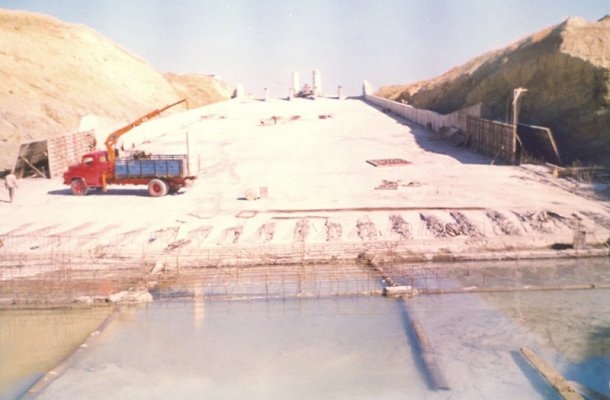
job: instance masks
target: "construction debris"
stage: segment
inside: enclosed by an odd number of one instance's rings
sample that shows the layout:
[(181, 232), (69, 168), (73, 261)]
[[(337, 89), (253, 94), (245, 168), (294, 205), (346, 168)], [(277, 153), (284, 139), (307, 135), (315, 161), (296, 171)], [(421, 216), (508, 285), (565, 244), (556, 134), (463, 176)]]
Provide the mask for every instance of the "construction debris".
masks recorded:
[(472, 223), (464, 214), (460, 212), (455, 211), (450, 213), (451, 217), (454, 219), (458, 226), (461, 233), (464, 235), (472, 237), (479, 237), (483, 236), (475, 224)]
[(261, 242), (263, 243), (267, 243), (271, 241), (273, 239), (275, 230), (275, 224), (273, 223), (266, 223), (259, 227), (259, 228), (257, 232)]
[[(289, 117), (285, 117), (276, 115), (271, 116), (271, 117), (259, 120), (259, 125), (261, 126), (276, 125), (279, 123), (283, 123), (296, 121), (300, 119), (302, 117), (299, 115), (294, 115)], [(330, 118), (330, 116), (327, 117)]]
[(357, 220), (356, 228), (357, 226), (357, 234), (361, 239), (366, 240), (376, 240), (378, 235), (376, 225), (368, 218), (370, 217), (366, 216)]
[(294, 230), (294, 242), (304, 242), (306, 239), (309, 233), (309, 220), (305, 218), (301, 218), (297, 223)]
[(245, 196), (244, 196), (246, 200), (251, 201), (255, 200), (258, 198), (255, 191), (251, 189), (247, 189), (245, 193)]
[(180, 228), (178, 227), (169, 227), (167, 228), (160, 229), (151, 233), (148, 241), (149, 243), (156, 242), (160, 242), (167, 243), (174, 240)]
[(236, 244), (239, 240), (243, 231), (244, 226), (239, 226), (230, 228), (224, 230), (222, 239), (222, 243), (225, 244)]
[(502, 234), (509, 235), (519, 235), (520, 233), (519, 229), (509, 220), (501, 213), (494, 210), (488, 210), (485, 215), (491, 220), (494, 225), (494, 231), (497, 235), (496, 226)]
[(406, 222), (402, 216), (395, 214), (389, 216), (390, 221), (392, 229), (395, 232), (403, 239), (408, 239), (412, 238), (412, 233), (410, 224)]
[(441, 129), (441, 133), (448, 142), (457, 147), (468, 146), (470, 140), (470, 136), (467, 132), (463, 132), (462, 130), (457, 128), (451, 127), (452, 128)]
[(196, 243), (200, 244), (204, 242), (206, 240), (213, 228), (212, 226), (201, 226), (197, 228), (192, 230), (188, 233), (188, 236), (193, 239)]
[(583, 166), (576, 162), (574, 166), (563, 167), (549, 163), (546, 164), (553, 169), (552, 175), (557, 178), (572, 178), (578, 181), (591, 182), (595, 178), (606, 180), (610, 175), (610, 171), (604, 167), (598, 166)]
[(366, 160), (366, 162), (376, 167), (395, 166), (408, 165), (412, 163), (408, 161), (403, 159), (397, 158), (392, 158), (390, 159), (378, 159)]
[(190, 239), (182, 239), (173, 242), (167, 245), (165, 249), (166, 252), (170, 252), (177, 249), (185, 246), (192, 242), (191, 241)]
[(342, 225), (339, 223), (333, 223), (328, 220), (325, 222), (326, 232), (326, 240), (329, 241), (337, 241), (341, 240), (342, 236)]
[(426, 214), (420, 213), (420, 219), (425, 223), (425, 227), (428, 231), (432, 233), (434, 237), (439, 238), (453, 237), (461, 235), (462, 233), (460, 229), (456, 224), (452, 223), (445, 223), (435, 216), (430, 214)]
[(590, 218), (597, 224), (607, 229), (610, 229), (610, 219), (599, 213), (594, 212), (590, 211), (580, 211), (580, 213)]
[[(528, 227), (538, 232), (545, 233), (551, 233), (555, 231), (556, 224), (554, 218), (549, 215), (546, 211), (541, 211), (535, 212), (530, 211), (526, 212), (513, 212), (521, 222), (526, 232)], [(559, 214), (553, 213), (554, 217)]]
[(375, 190), (397, 190), (400, 181), (391, 181), (383, 179), (381, 184), (375, 187)]
[(422, 183), (414, 181), (412, 181), (410, 182), (401, 186), (406, 187), (418, 187), (422, 186)]

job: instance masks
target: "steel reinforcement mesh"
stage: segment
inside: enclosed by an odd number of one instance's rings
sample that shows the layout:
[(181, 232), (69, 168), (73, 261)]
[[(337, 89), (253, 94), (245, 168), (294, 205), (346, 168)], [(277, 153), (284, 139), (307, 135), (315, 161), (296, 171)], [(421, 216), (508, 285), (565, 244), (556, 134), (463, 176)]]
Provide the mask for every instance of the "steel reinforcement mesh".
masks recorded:
[[(207, 263), (204, 256), (167, 257), (163, 260), (150, 258), (77, 257), (57, 254), (53, 259), (17, 256), (11, 260), (3, 259), (2, 276), (0, 283), (0, 304), (6, 306), (71, 304), (85, 301), (108, 302), (111, 294), (123, 291), (148, 290), (157, 298), (189, 297), (196, 295), (215, 299), (291, 298), (366, 295), (381, 295), (386, 286), (413, 287), (420, 294), (430, 294), (565, 289), (610, 288), (610, 277), (607, 272), (609, 262), (607, 258), (599, 258), (481, 262), (437, 263), (427, 262), (421, 263), (389, 262), (378, 265), (364, 257), (355, 257), (354, 261), (285, 263), (270, 263), (263, 259), (257, 264), (236, 262), (232, 265), (215, 266)], [(24, 268), (32, 273), (27, 275), (20, 272)], [(225, 254), (237, 259), (236, 254)]]

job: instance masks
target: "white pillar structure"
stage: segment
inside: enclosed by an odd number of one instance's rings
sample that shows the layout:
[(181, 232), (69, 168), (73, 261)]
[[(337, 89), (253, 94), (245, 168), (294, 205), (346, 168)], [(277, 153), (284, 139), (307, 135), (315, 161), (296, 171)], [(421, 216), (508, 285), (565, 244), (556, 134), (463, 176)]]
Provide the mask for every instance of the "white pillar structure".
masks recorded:
[(298, 72), (294, 72), (292, 75), (292, 89), (294, 94), (299, 93), (300, 89), (299, 74)]
[(319, 70), (314, 70), (313, 73), (313, 92), (316, 97), (322, 96), (322, 92), (321, 77)]
[(342, 86), (338, 86), (338, 98), (339, 100), (343, 100), (345, 98), (343, 94), (343, 90)]
[(242, 84), (240, 83), (239, 83), (234, 91), (232, 98), (237, 98), (239, 99), (244, 97), (244, 88)]
[(366, 80), (364, 82), (363, 80), (362, 92), (363, 96), (369, 95), (373, 94), (373, 89), (371, 84)]
[(269, 99), (269, 93), (268, 88), (264, 88), (264, 101), (268, 101)]

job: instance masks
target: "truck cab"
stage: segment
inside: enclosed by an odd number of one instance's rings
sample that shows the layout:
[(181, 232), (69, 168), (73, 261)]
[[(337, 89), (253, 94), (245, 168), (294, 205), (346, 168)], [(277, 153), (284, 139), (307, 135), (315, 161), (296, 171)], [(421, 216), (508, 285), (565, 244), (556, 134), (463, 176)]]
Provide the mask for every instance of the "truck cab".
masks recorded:
[(103, 180), (107, 177), (111, 177), (113, 173), (113, 167), (108, 158), (107, 151), (97, 151), (84, 154), (79, 164), (71, 165), (63, 175), (64, 180), (64, 184), (71, 186), (73, 194), (80, 195), (86, 195), (90, 188), (98, 188), (103, 186)]

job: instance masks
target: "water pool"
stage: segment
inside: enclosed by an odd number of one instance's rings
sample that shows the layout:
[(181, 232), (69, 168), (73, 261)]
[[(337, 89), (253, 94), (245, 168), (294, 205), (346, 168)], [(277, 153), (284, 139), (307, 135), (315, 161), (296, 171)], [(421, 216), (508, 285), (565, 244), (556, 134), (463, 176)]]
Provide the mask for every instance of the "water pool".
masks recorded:
[[(91, 342), (89, 348), (73, 357), (68, 369), (39, 397), (45, 399), (151, 399), (181, 398), (288, 399), (332, 398), (337, 399), (469, 399), (560, 398), (524, 359), (519, 350), (522, 345), (531, 348), (566, 377), (589, 389), (609, 396), (610, 366), (610, 322), (609, 291), (605, 289), (494, 293), (475, 293), (419, 296), (406, 300), (372, 296), (329, 296), (264, 300), (212, 300), (204, 295), (205, 287), (187, 287), (187, 298), (172, 299), (169, 295), (145, 306), (121, 309), (106, 330)], [(415, 320), (424, 328), (439, 366), (449, 385), (449, 390), (433, 390), (409, 324)], [(34, 372), (26, 370), (3, 386), (1, 398), (16, 398), (51, 362)], [(110, 309), (104, 308), (94, 314), (77, 316), (54, 309), (58, 320), (86, 319), (94, 326), (103, 320)], [(34, 321), (28, 328), (33, 332), (53, 331), (55, 336), (71, 336), (76, 344), (83, 336)], [(18, 332), (3, 335), (1, 355), (7, 354)], [(15, 318), (14, 311), (1, 311), (3, 322)], [(11, 364), (24, 358), (14, 350), (8, 359)]]

